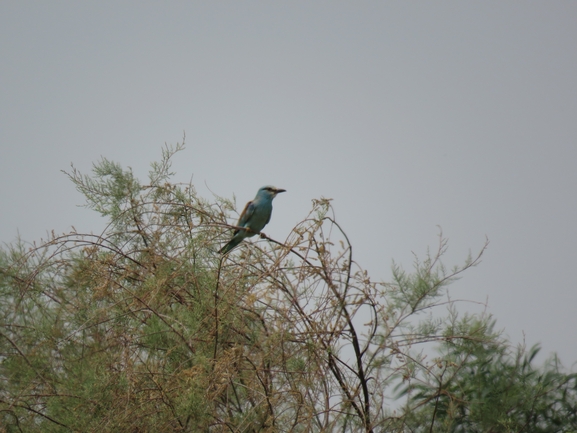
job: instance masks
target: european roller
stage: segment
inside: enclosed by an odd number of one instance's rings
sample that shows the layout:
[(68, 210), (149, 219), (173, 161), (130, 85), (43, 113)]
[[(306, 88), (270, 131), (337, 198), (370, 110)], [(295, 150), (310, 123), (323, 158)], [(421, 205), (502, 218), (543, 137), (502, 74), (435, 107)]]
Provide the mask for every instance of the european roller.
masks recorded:
[(230, 251), (246, 238), (259, 234), (266, 225), (270, 221), (272, 212), (272, 202), (278, 193), (286, 192), (286, 190), (277, 188), (272, 186), (265, 186), (259, 189), (254, 199), (248, 202), (240, 216), (237, 226), (246, 228), (249, 230), (241, 230), (239, 229), (235, 231), (233, 237), (219, 252), (224, 255)]

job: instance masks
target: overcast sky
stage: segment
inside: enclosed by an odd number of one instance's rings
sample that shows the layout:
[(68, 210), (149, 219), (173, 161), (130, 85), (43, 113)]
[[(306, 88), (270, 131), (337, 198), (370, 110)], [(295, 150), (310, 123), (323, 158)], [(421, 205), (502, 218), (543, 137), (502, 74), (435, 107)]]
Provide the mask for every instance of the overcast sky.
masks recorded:
[(435, 249), (439, 225), (450, 242), (446, 265), (462, 264), (469, 251), (478, 252), (487, 236), (491, 242), (482, 263), (450, 288), (453, 297), (485, 302), (512, 342), (542, 343), (544, 356), (556, 351), (568, 368), (577, 360), (577, 226), (577, 1), (518, 2), (488, 1), (255, 2), (47, 1), (3, 0), (0, 4), (0, 204), (0, 242), (12, 242), (18, 234), (26, 241), (39, 240), (49, 230), (101, 230), (104, 220), (80, 205), (85, 201), (62, 172), (73, 164), (86, 174), (101, 155), (131, 167), (144, 181), (151, 162), (160, 158), (162, 144), (181, 142), (185, 131), (187, 148), (175, 161), (176, 181), (193, 181), (202, 195), (236, 196), (240, 210), (262, 185), (272, 184), (289, 190), (275, 200), (275, 212), (265, 233), (283, 241), (293, 226), (307, 215), (313, 197), (333, 197), (336, 215), (354, 245), (355, 258), (376, 279), (388, 280), (392, 259), (410, 270), (414, 252), (422, 258), (428, 246)]

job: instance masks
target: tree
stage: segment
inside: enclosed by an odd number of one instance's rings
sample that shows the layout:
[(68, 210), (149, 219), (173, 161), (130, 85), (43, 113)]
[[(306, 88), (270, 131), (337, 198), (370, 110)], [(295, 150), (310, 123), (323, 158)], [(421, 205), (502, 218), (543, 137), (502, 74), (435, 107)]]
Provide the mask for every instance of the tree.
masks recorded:
[(577, 375), (563, 372), (558, 360), (554, 355), (540, 370), (531, 364), (539, 349), (538, 345), (527, 351), (521, 346), (513, 350), (503, 341), (495, 340), (490, 342), (460, 341), (449, 339), (442, 344), (443, 357), (437, 359), (437, 364), (422, 382), (403, 387), (402, 394), (411, 393), (411, 403), (417, 408), (407, 422), (412, 431), (437, 431), (474, 433), (481, 432), (499, 432), (564, 433), (577, 431)]
[[(513, 368), (507, 357), (508, 343), (493, 332), (490, 316), (459, 316), (445, 288), (464, 271), (478, 263), (482, 253), (449, 271), (439, 262), (448, 245), (441, 235), (438, 251), (417, 262), (411, 274), (394, 265), (391, 283), (377, 283), (354, 261), (352, 245), (333, 215), (329, 199), (314, 200), (310, 214), (299, 223), (282, 243), (264, 236), (261, 242), (246, 242), (225, 258), (216, 251), (230, 235), (227, 214), (235, 209), (231, 201), (217, 196), (212, 203), (198, 196), (193, 185), (172, 184), (169, 161), (182, 146), (164, 149), (161, 162), (152, 164), (147, 184), (140, 183), (131, 171), (103, 158), (89, 177), (73, 169), (68, 175), (87, 200), (87, 205), (109, 219), (109, 224), (101, 235), (70, 233), (55, 236), (28, 250), (21, 242), (3, 250), (0, 259), (0, 431), (85, 432), (229, 431), (237, 432), (519, 431), (520, 421), (501, 431), (502, 418), (481, 423), (483, 406), (502, 385), (493, 380)], [(537, 411), (570, 426), (562, 416), (575, 407), (574, 377), (557, 370), (545, 388), (539, 388), (551, 370), (538, 371), (527, 367), (509, 381), (520, 395), (531, 396), (532, 404), (516, 404), (516, 420)], [(424, 314), (450, 306), (446, 316)], [(436, 360), (429, 357), (435, 347), (440, 351)], [(465, 430), (474, 424), (478, 430)]]

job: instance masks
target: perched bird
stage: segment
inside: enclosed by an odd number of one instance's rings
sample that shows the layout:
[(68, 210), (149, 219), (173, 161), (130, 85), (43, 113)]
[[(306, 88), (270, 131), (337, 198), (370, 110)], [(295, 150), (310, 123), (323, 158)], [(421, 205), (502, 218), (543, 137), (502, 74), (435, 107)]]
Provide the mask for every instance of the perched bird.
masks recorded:
[(254, 199), (247, 203), (243, 211), (240, 216), (237, 226), (246, 228), (249, 230), (241, 230), (239, 229), (235, 231), (233, 237), (218, 253), (225, 254), (234, 248), (247, 237), (251, 237), (260, 232), (270, 220), (272, 211), (272, 202), (278, 193), (286, 192), (286, 190), (277, 188), (272, 186), (265, 186), (259, 189)]

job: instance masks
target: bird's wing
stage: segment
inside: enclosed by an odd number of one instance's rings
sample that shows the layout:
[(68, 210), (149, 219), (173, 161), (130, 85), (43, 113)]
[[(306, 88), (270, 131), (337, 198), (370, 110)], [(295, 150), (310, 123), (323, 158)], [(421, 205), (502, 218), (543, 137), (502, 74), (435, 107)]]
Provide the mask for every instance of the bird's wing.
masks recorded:
[[(245, 227), (246, 225), (250, 220), (254, 213), (255, 207), (252, 201), (249, 201), (246, 205), (243, 211), (240, 216), (237, 226), (241, 227)], [(237, 229), (234, 234), (238, 233)]]

